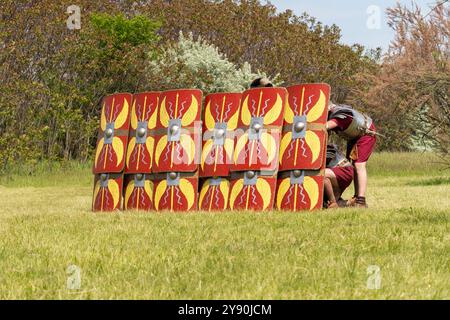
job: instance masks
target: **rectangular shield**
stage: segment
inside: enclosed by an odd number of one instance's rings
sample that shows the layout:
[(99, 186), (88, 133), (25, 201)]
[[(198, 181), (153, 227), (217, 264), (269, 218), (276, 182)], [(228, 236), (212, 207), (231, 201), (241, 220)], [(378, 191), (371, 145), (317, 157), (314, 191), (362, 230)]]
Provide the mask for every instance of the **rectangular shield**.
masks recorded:
[(222, 211), (227, 209), (230, 187), (230, 182), (228, 177), (219, 177), (215, 178), (209, 178), (204, 180), (200, 189), (199, 200), (199, 210), (202, 210), (210, 212), (217, 211)]
[(145, 92), (143, 93), (135, 94), (133, 97), (133, 102), (131, 110), (130, 131), (127, 151), (125, 172), (126, 174), (139, 173), (151, 174), (153, 151), (154, 153), (154, 142), (153, 131), (156, 127), (158, 103), (159, 101), (160, 92)]
[(198, 90), (174, 90), (163, 92), (160, 96), (159, 103), (158, 117), (155, 132), (155, 147), (153, 161), (153, 172), (157, 173), (172, 172), (195, 172), (198, 168), (202, 134), (202, 128), (200, 119), (202, 98), (202, 91)]
[(179, 173), (172, 172), (168, 173), (155, 174), (154, 191), (154, 208), (158, 211), (183, 212), (197, 210), (198, 194), (198, 173)]
[(233, 162), (234, 140), (234, 133), (238, 125), (239, 111), (242, 94), (238, 93), (217, 93), (206, 96), (205, 101), (205, 107), (203, 113), (203, 144), (200, 169), (200, 177), (212, 177), (229, 176), (230, 166)]
[(302, 170), (287, 171), (279, 174), (277, 189), (276, 206), (278, 210), (299, 211), (309, 211), (321, 209), (323, 205), (324, 183), (324, 169), (314, 171), (300, 171)]
[(277, 177), (275, 173), (268, 173), (264, 176), (262, 172), (251, 171), (246, 172), (232, 173), (229, 200), (229, 210), (244, 210), (261, 211), (273, 209), (277, 181)]
[(237, 133), (236, 132), (232, 171), (264, 170), (271, 171), (278, 169), (279, 150), (279, 146), (287, 93), (286, 89), (282, 88), (256, 88), (248, 90), (243, 93)]
[(127, 147), (129, 132), (130, 112), (130, 108), (132, 100), (132, 95), (127, 93), (108, 95), (103, 99), (101, 111), (100, 123), (93, 170), (94, 174), (107, 173), (118, 173), (123, 171), (125, 166), (125, 154)]
[(326, 126), (330, 93), (330, 87), (326, 84), (301, 84), (287, 88), (289, 95), (285, 113), (282, 138), (280, 148), (280, 162), (279, 171), (286, 171), (299, 169), (304, 170), (319, 170), (323, 165), (323, 156), (326, 151), (327, 130)]
[(122, 201), (123, 174), (119, 173), (105, 173), (101, 174), (95, 175), (94, 185), (93, 198), (92, 210), (98, 212), (109, 212), (117, 210), (120, 210)]
[(124, 204), (123, 206), (124, 210), (137, 210), (148, 211), (153, 210), (153, 188), (154, 184), (153, 182), (153, 178), (151, 174), (142, 174), (140, 173), (138, 174), (125, 175), (124, 192)]

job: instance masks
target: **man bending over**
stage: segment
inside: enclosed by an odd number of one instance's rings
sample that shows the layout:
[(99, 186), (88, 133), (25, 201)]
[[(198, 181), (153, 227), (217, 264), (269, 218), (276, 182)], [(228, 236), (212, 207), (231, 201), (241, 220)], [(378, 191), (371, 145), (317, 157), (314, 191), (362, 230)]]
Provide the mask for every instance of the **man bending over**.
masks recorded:
[(376, 141), (376, 129), (371, 118), (357, 111), (351, 107), (346, 105), (336, 105), (330, 102), (327, 126), (328, 130), (334, 131), (336, 133), (347, 141), (347, 158), (352, 161), (355, 167), (354, 183), (355, 187), (355, 193), (353, 198), (348, 201), (347, 205), (356, 207), (367, 208), (366, 197), (365, 199), (368, 178), (367, 173), (366, 164), (375, 147)]

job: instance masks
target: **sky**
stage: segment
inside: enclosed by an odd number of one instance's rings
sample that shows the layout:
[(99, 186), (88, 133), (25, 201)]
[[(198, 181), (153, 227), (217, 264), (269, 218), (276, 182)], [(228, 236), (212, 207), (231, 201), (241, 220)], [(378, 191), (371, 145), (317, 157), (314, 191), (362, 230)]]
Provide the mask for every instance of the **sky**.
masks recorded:
[[(386, 51), (390, 42), (394, 37), (394, 32), (388, 27), (385, 11), (388, 7), (395, 6), (397, 1), (393, 0), (269, 0), (274, 5), (281, 11), (288, 9), (293, 10), (295, 14), (300, 15), (305, 12), (327, 25), (336, 24), (341, 28), (342, 38), (341, 42), (351, 45), (355, 43), (358, 43), (372, 49), (379, 47)], [(416, 0), (416, 2), (422, 9), (423, 13), (428, 13), (435, 4), (436, 0)], [(411, 0), (399, 0), (400, 4), (411, 5)]]

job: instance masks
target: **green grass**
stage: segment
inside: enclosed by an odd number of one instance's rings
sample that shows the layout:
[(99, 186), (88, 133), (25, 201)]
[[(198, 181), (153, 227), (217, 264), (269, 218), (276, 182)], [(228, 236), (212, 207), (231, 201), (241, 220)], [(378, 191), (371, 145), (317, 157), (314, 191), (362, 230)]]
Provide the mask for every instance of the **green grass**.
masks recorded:
[[(50, 171), (43, 167), (31, 175), (14, 172), (0, 178), (0, 298), (7, 299), (111, 299), (137, 298), (160, 299), (331, 299), (450, 299), (450, 228), (449, 171), (442, 170), (437, 163), (431, 163), (432, 154), (376, 154), (371, 160), (369, 170), (369, 210), (345, 209), (331, 212), (301, 213), (274, 212), (253, 214), (238, 212), (213, 214), (201, 213), (182, 214), (133, 212), (106, 214), (90, 213), (92, 182), (90, 165), (66, 164)], [(67, 267), (73, 264), (81, 268), (81, 290), (67, 290)], [(381, 270), (381, 290), (368, 290), (368, 265), (378, 265)]]

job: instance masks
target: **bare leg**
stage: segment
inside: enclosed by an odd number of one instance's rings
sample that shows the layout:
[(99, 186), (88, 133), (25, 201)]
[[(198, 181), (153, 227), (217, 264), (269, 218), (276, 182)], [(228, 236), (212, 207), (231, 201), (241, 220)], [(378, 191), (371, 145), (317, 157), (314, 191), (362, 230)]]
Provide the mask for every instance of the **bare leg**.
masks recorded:
[(355, 169), (356, 169), (354, 181), (355, 181), (355, 194), (359, 197), (365, 197), (367, 185), (367, 175), (366, 162), (362, 163), (355, 163)]
[(341, 193), (338, 182), (336, 176), (332, 170), (327, 168), (325, 172), (324, 187), (326, 195), (330, 203), (328, 208), (338, 208), (337, 199), (340, 197)]
[(335, 203), (336, 201), (335, 195), (334, 193), (332, 184), (330, 179), (329, 178), (325, 178), (324, 181), (324, 187), (325, 193), (328, 199), (331, 203)]

